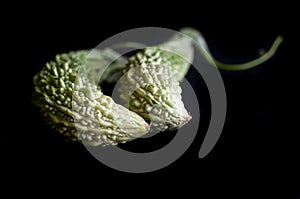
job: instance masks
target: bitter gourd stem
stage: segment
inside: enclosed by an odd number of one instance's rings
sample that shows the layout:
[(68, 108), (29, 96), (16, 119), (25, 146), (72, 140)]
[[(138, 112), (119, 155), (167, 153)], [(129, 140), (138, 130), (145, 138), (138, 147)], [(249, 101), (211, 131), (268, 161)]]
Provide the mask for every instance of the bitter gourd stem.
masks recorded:
[(259, 65), (270, 59), (275, 53), (282, 42), (283, 41), (283, 37), (282, 36), (278, 36), (273, 43), (270, 49), (264, 53), (264, 54), (257, 58), (248, 62), (239, 64), (226, 64), (219, 61), (214, 58), (211, 54), (203, 37), (198, 31), (192, 28), (185, 28), (181, 30), (182, 33), (193, 38), (194, 43), (199, 51), (204, 56), (206, 60), (212, 64), (214, 66), (218, 67), (219, 69), (231, 71), (238, 71), (250, 69)]

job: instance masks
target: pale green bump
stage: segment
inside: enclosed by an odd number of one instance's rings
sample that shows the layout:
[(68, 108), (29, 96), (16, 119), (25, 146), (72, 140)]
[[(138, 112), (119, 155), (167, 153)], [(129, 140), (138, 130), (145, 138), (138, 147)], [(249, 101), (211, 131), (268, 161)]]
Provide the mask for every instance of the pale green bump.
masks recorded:
[(54, 65), (52, 65), (52, 71), (54, 76), (57, 77), (58, 77), (57, 67)]
[(64, 88), (66, 87), (64, 82), (62, 78), (59, 78), (59, 87)]

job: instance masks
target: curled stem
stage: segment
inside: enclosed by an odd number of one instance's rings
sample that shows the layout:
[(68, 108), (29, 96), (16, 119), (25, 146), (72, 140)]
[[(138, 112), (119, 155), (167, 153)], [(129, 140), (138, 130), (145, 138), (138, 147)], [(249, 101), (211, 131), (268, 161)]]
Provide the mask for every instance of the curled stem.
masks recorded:
[(258, 65), (263, 63), (271, 58), (275, 53), (282, 42), (283, 41), (283, 37), (282, 36), (278, 36), (273, 43), (270, 49), (264, 53), (264, 54), (259, 57), (255, 59), (245, 63), (235, 64), (226, 64), (219, 61), (214, 58), (208, 48), (207, 44), (204, 39), (204, 38), (201, 33), (196, 30), (192, 28), (185, 28), (181, 30), (181, 32), (191, 37), (200, 53), (205, 57), (208, 62), (222, 70), (237, 71), (250, 69)]

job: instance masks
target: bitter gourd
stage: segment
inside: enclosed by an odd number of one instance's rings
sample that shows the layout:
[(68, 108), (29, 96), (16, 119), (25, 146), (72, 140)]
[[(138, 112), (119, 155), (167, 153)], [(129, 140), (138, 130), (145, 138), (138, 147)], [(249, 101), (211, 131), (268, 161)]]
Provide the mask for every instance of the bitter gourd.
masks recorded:
[(174, 36), (168, 41), (160, 45), (146, 48), (129, 58), (129, 61), (126, 68), (124, 76), (120, 81), (120, 86), (119, 90), (121, 98), (125, 104), (128, 103), (129, 109), (141, 115), (146, 121), (151, 122), (151, 126), (158, 130), (163, 131), (167, 129), (175, 129), (179, 128), (189, 121), (191, 118), (190, 114), (186, 110), (182, 101), (181, 90), (179, 83), (184, 77), (188, 70), (193, 59), (193, 48), (191, 38), (178, 34)]
[[(148, 132), (149, 127), (142, 117), (120, 105), (115, 103), (112, 98), (103, 94), (97, 85), (95, 74), (99, 74), (105, 64), (103, 61), (108, 58), (103, 56), (109, 54), (106, 52), (93, 52), (96, 54), (87, 56), (90, 51), (79, 51), (58, 55), (56, 56), (55, 61), (48, 62), (42, 70), (34, 76), (34, 92), (33, 101), (35, 105), (39, 107), (42, 114), (45, 119), (51, 126), (51, 127), (72, 140), (78, 140), (90, 145), (114, 145), (118, 143), (122, 143), (136, 138), (142, 136)], [(121, 61), (120, 65), (125, 64)]]

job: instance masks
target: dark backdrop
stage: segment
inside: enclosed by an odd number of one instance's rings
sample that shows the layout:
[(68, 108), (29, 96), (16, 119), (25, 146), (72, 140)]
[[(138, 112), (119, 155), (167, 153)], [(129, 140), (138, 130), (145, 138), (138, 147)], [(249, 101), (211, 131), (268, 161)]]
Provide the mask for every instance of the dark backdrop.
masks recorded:
[[(252, 196), (256, 198), (278, 196), (285, 198), (295, 198), (299, 187), (299, 147), (297, 137), (297, 131), (292, 128), (292, 117), (287, 110), (294, 110), (291, 93), (296, 92), (295, 82), (296, 66), (291, 57), (293, 39), (291, 34), (294, 30), (295, 22), (293, 7), (287, 3), (263, 6), (259, 4), (233, 4), (227, 7), (217, 3), (207, 6), (190, 5), (186, 6), (163, 6), (158, 3), (145, 9), (150, 2), (140, 2), (139, 7), (117, 11), (116, 6), (100, 6), (99, 11), (95, 5), (81, 5), (75, 10), (53, 4), (25, 10), (16, 20), (17, 29), (12, 36), (22, 41), (18, 51), (25, 62), (15, 59), (16, 64), (15, 68), (21, 78), (16, 84), (22, 85), (12, 101), (17, 110), (23, 110), (17, 123), (15, 119), (16, 112), (9, 114), (9, 125), (15, 130), (12, 138), (4, 140), (4, 157), (9, 169), (7, 173), (14, 186), (17, 182), (24, 186), (34, 187), (25, 191), (33, 194), (32, 189), (46, 190), (44, 193), (56, 193), (60, 190), (67, 190), (67, 193), (96, 193), (99, 197), (106, 193), (111, 194), (135, 195), (136, 190), (141, 190), (144, 195), (152, 194), (159, 195), (164, 192), (168, 194), (177, 193), (195, 194), (203, 198), (214, 198), (217, 194), (225, 197), (234, 196), (241, 197)], [(53, 59), (55, 54), (94, 47), (107, 38), (122, 31), (144, 26), (152, 26), (170, 28), (176, 30), (186, 26), (194, 27), (203, 33), (214, 56), (224, 62), (242, 62), (255, 58), (260, 48), (269, 48), (277, 35), (282, 35), (285, 39), (275, 56), (267, 62), (254, 69), (240, 72), (221, 71), (226, 88), (228, 104), (226, 123), (222, 134), (217, 144), (207, 157), (198, 160), (198, 154), (209, 120), (209, 101), (204, 83), (190, 70), (188, 77), (197, 91), (198, 97), (202, 97), (200, 129), (196, 139), (186, 153), (171, 165), (158, 171), (141, 174), (130, 174), (117, 171), (103, 165), (90, 155), (84, 147), (75, 143), (67, 143), (44, 124), (38, 113), (31, 104), (32, 77), (47, 61)], [(168, 132), (142, 144), (137, 141), (127, 146), (133, 150), (137, 147), (154, 147), (173, 138)]]

